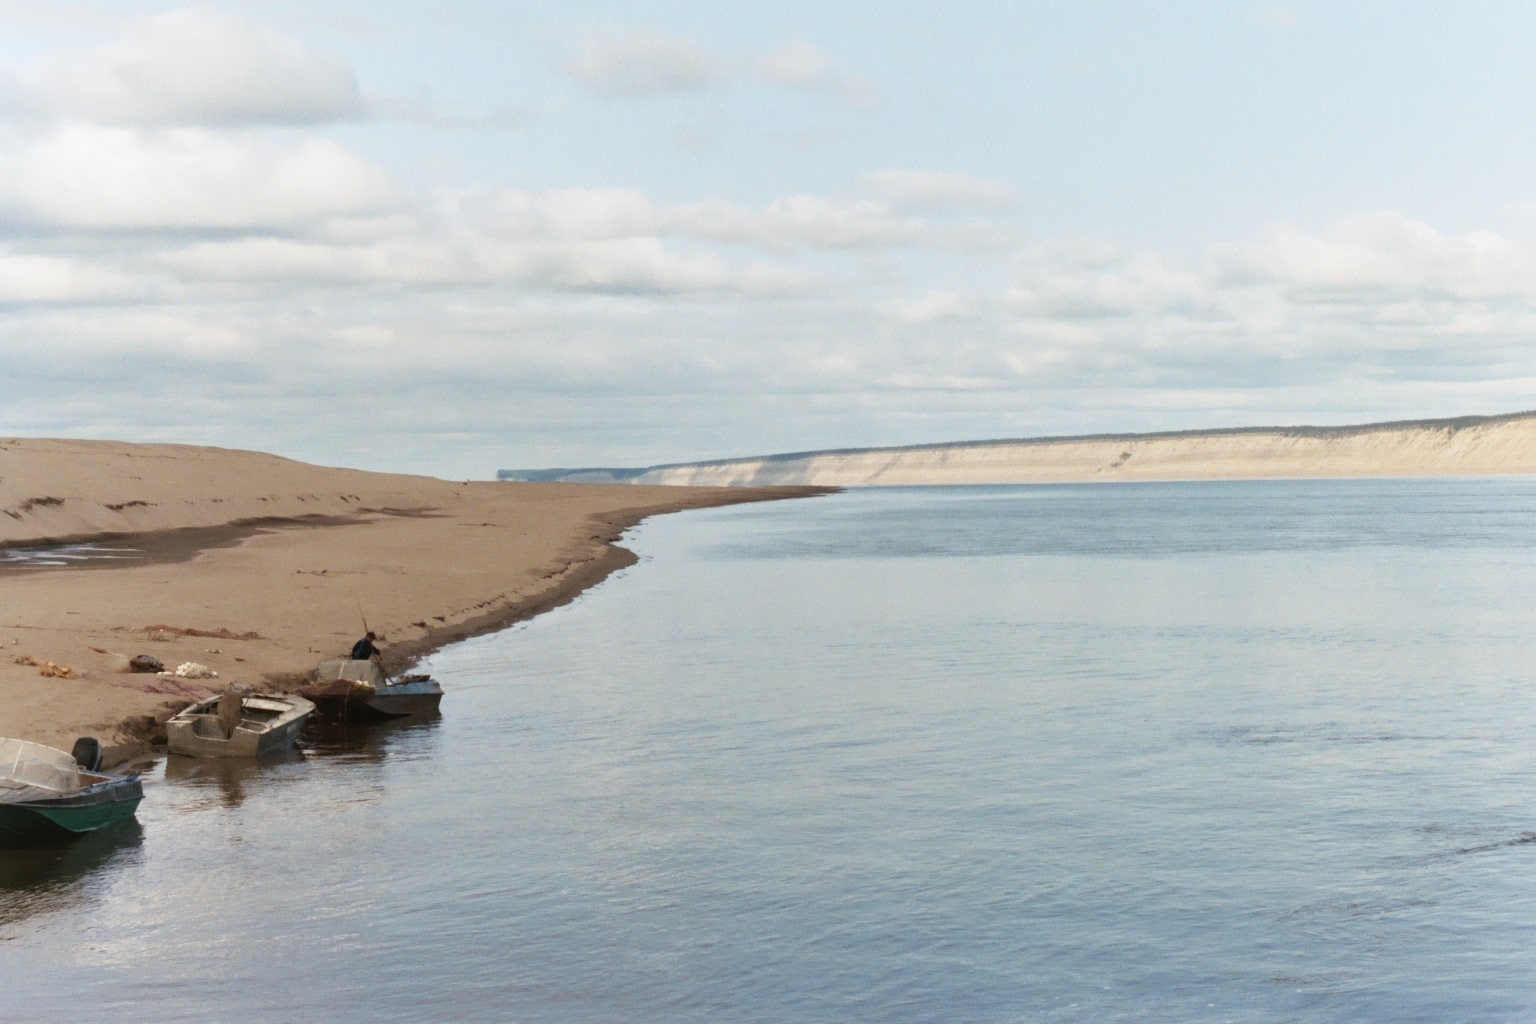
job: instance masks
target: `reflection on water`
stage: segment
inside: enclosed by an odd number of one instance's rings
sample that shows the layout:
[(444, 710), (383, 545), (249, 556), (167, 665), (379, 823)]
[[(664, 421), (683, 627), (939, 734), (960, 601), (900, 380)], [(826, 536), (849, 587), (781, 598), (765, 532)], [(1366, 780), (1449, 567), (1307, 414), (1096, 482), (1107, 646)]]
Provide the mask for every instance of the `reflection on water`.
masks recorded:
[(258, 758), (198, 758), (171, 754), (166, 757), (163, 776), (166, 781), (190, 787), (217, 790), (224, 807), (237, 808), (244, 802), (246, 785), (253, 782), (259, 783), (263, 778), (276, 775), (280, 769), (304, 763), (306, 757), (299, 748), (264, 755)]
[(643, 561), (569, 607), (433, 657), (447, 693), (440, 719), (306, 732), (301, 754), (257, 765), (169, 764), (148, 774), (137, 839), (0, 894), (0, 1019), (82, 1019), (107, 1007), (115, 1021), (882, 1021), (1509, 1021), (1536, 1017), (1536, 522), (1536, 480), (1223, 484), (868, 492), (659, 518), (632, 540)]
[(329, 721), (314, 716), (307, 722), (299, 741), (300, 747), (324, 756), (342, 757), (356, 761), (382, 761), (387, 755), (392, 745), (404, 737), (426, 735), (438, 726), (442, 718), (440, 708), (429, 712), (378, 721), (363, 720)]
[(100, 897), (100, 887), (91, 875), (125, 867), (126, 862), (135, 858), (143, 838), (142, 825), (131, 819), (99, 830), (70, 843), (0, 851), (0, 926), (14, 925), (32, 916), (70, 911), (80, 913)]
[(429, 733), (441, 718), (440, 711), (427, 714), (367, 723), (329, 723), (314, 717), (306, 722), (295, 748), (254, 758), (199, 758), (168, 754), (163, 766), (163, 780), (197, 793), (216, 794), (224, 807), (241, 807), (251, 786), (276, 785), (301, 781), (307, 777), (303, 767), (313, 758), (326, 758), (344, 766), (359, 768), (382, 763), (402, 737)]
[(144, 558), (144, 552), (138, 548), (118, 547), (95, 543), (0, 548), (0, 569), (8, 567), (60, 567), (107, 561), (137, 560)]

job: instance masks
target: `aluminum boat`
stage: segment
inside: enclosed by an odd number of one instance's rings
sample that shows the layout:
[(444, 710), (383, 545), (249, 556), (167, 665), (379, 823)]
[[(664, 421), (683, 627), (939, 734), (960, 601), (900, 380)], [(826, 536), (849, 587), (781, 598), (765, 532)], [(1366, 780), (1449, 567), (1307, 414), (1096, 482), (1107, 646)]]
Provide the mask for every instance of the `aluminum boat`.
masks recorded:
[(252, 695), (237, 686), (224, 694), (194, 704), (173, 716), (166, 725), (170, 753), (199, 757), (254, 757), (292, 748), (305, 721), (315, 710), (314, 704), (303, 697), (285, 694)]

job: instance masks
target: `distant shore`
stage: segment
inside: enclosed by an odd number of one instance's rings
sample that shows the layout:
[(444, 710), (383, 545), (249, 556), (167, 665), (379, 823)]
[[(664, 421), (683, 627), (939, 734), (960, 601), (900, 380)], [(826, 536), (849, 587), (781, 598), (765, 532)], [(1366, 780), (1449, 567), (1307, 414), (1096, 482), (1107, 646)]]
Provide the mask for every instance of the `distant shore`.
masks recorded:
[[(625, 529), (651, 515), (687, 509), (828, 493), (817, 487), (737, 489), (446, 482), (431, 478), (318, 467), (261, 453), (184, 446), (42, 439), (0, 439), (0, 546), (9, 549), (108, 540), (114, 548), (133, 549), (126, 558), (59, 567), (0, 563), (0, 734), (68, 748), (77, 735), (97, 735), (119, 760), (148, 750), (170, 709), (233, 682), (279, 687), (307, 674), (320, 659), (343, 655), (366, 624), (386, 639), (386, 665), (394, 672), (447, 644), (500, 628), (563, 603), (636, 558), (614, 543)], [(124, 655), (153, 654), (169, 668), (192, 661), (218, 672), (217, 680), (179, 679), (121, 672)], [(46, 676), (29, 660), (69, 667), (74, 678)]]
[[(727, 486), (821, 485), (841, 487), (1331, 477), (1536, 473), (1536, 411), (1509, 414), (1323, 427), (1262, 427), (974, 441), (893, 447), (811, 451), (627, 469), (534, 470), (520, 477), (563, 482), (617, 482), (646, 485)], [(504, 478), (520, 479), (518, 471), (504, 471)]]

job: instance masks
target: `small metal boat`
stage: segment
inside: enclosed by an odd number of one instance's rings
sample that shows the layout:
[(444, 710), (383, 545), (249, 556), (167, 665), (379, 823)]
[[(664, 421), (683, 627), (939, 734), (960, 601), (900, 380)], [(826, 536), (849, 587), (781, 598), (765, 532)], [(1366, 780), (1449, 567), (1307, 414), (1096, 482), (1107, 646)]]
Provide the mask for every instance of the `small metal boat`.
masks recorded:
[(299, 689), (299, 693), (316, 704), (321, 714), (333, 720), (380, 719), (432, 713), (438, 709), (443, 693), (441, 686), (427, 674), (414, 674), (388, 680), (376, 662), (363, 660), (335, 659), (320, 663), (315, 682)]
[(293, 745), (305, 721), (315, 710), (315, 705), (303, 697), (284, 694), (251, 695), (244, 686), (235, 686), (223, 694), (191, 705), (169, 719), (166, 726), (170, 753), (199, 757), (252, 757), (288, 749)]
[(102, 753), (99, 742), (85, 737), (76, 742), (73, 754), (22, 740), (0, 738), (0, 846), (19, 846), (73, 838), (132, 817), (144, 794), (138, 772), (118, 775), (99, 771)]

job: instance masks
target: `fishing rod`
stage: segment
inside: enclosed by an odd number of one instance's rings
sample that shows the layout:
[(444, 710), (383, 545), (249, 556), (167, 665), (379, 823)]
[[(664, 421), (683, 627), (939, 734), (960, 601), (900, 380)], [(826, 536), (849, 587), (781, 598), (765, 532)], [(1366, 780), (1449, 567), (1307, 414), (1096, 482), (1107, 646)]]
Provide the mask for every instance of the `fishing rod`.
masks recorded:
[[(360, 599), (354, 593), (354, 600), (357, 606), (364, 629), (365, 637), (371, 635), (372, 631), (368, 624)], [(384, 669), (381, 652), (375, 647), (376, 661), (384, 678), (386, 685), (393, 685), (388, 672)]]

